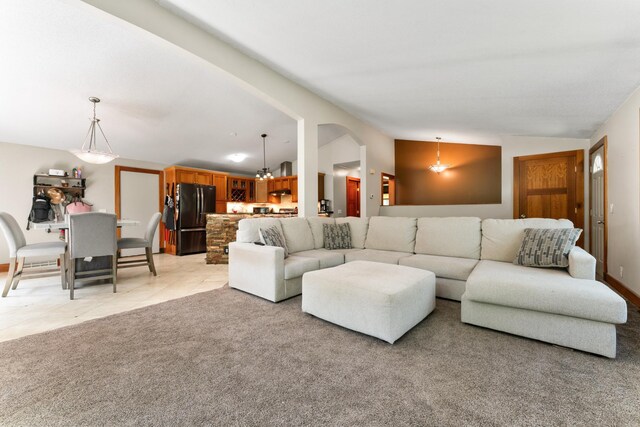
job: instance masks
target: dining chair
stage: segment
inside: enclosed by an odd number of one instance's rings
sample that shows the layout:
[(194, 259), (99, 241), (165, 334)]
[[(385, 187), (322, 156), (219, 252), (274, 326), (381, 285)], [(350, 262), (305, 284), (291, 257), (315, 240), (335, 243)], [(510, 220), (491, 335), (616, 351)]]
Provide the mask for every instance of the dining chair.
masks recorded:
[[(77, 279), (92, 280), (111, 279), (113, 284), (113, 292), (116, 292), (116, 260), (117, 245), (116, 241), (117, 219), (115, 214), (96, 212), (69, 215), (68, 258), (68, 280), (70, 292), (70, 300), (74, 299), (75, 282)], [(87, 271), (78, 271), (77, 264), (83, 260), (94, 257), (111, 257), (110, 268), (106, 268)]]
[[(0, 212), (0, 227), (8, 244), (10, 260), (9, 265), (9, 270), (2, 297), (6, 297), (10, 289), (16, 289), (21, 279), (26, 279), (49, 276), (56, 274), (60, 274), (63, 290), (66, 286), (65, 273), (65, 259), (66, 243), (58, 241), (56, 242), (47, 242), (31, 244), (26, 244), (26, 239), (19, 225), (13, 216), (5, 212)], [(34, 267), (34, 271), (37, 268), (37, 272), (27, 274), (24, 270), (25, 266), (25, 259), (33, 257), (53, 257), (59, 258), (60, 262), (60, 268), (42, 270), (38, 267)]]
[[(118, 251), (118, 268), (126, 268), (142, 266), (148, 266), (151, 273), (155, 276), (157, 275), (154, 263), (152, 247), (155, 234), (161, 218), (161, 213), (157, 212), (152, 215), (147, 227), (144, 238), (122, 238), (117, 241)], [(121, 250), (126, 249), (140, 249), (145, 248), (145, 259), (122, 260), (121, 254)]]

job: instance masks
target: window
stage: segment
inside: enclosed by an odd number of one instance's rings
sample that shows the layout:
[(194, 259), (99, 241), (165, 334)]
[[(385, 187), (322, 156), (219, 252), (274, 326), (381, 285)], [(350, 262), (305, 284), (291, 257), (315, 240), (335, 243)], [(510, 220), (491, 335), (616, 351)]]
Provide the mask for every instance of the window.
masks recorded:
[(597, 154), (594, 159), (593, 162), (592, 169), (592, 173), (596, 173), (603, 170), (603, 163), (602, 158), (600, 154)]

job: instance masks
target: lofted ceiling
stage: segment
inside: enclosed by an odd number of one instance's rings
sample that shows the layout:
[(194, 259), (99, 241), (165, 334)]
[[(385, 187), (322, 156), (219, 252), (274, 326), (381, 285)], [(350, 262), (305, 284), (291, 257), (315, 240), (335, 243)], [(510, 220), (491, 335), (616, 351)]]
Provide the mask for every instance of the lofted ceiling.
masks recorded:
[(597, 1), (571, 0), (540, 0), (527, 2), (508, 0), (348, 0), (156, 0), (163, 6), (191, 21), (283, 74), (397, 138), (426, 139), (439, 135), (451, 140), (475, 141), (502, 135), (515, 135), (588, 138), (640, 84), (640, 2), (636, 0)]
[[(261, 133), (267, 133), (267, 164), (274, 169), (283, 161), (296, 159), (297, 126), (295, 121), (237, 86), (224, 74), (210, 64), (157, 37), (77, 0), (3, 0), (0, 15), (0, 141), (68, 150), (80, 148), (89, 126), (92, 106), (87, 97), (96, 96), (103, 100), (97, 107), (97, 114), (115, 152), (125, 158), (251, 173), (263, 166)], [(232, 163), (226, 157), (234, 153), (244, 153), (249, 157), (242, 163)]]

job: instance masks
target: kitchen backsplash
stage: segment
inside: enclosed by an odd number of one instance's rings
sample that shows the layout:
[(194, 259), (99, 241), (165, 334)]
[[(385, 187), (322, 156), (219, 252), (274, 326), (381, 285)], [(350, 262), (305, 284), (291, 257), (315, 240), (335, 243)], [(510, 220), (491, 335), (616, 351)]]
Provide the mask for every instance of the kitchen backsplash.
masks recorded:
[(292, 209), (298, 206), (297, 202), (292, 202), (292, 195), (282, 195), (281, 198), (281, 203), (276, 204), (264, 203), (247, 203), (227, 202), (227, 212), (248, 213), (253, 213), (253, 207), (267, 207), (271, 208), (273, 212), (277, 213), (281, 209)]

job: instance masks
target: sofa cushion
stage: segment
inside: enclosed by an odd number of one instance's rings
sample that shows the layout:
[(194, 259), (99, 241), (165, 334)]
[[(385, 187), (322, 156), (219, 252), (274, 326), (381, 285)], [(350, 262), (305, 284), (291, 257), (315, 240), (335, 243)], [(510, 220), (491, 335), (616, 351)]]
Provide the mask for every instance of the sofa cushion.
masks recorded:
[(262, 240), (258, 230), (261, 228), (265, 229), (274, 226), (282, 231), (282, 227), (279, 219), (275, 218), (247, 218), (239, 221), (238, 226), (238, 230), (236, 236), (236, 241), (243, 243), (253, 243)]
[(308, 217), (307, 220), (311, 229), (313, 235), (314, 243), (314, 249), (319, 249), (324, 247), (323, 228), (324, 224), (335, 224), (336, 222), (334, 218), (322, 217)]
[(360, 249), (364, 249), (365, 245), (365, 242), (368, 230), (369, 220), (368, 218), (350, 217), (344, 218), (336, 218), (335, 220), (337, 224), (341, 224), (345, 223), (349, 224), (350, 228), (352, 243), (352, 248)]
[(415, 248), (415, 254), (436, 255), (451, 257), (458, 257), (476, 259), (480, 259), (481, 241), (481, 222), (480, 218), (474, 217), (449, 217), (445, 218), (431, 217), (425, 218), (418, 218)]
[(582, 231), (581, 229), (537, 229), (527, 228), (521, 245), (514, 263), (519, 265), (537, 267), (563, 267), (565, 268), (569, 266), (569, 254), (574, 247)]
[(564, 219), (559, 220), (538, 218), (529, 218), (527, 219), (486, 219), (482, 221), (482, 240), (481, 259), (507, 262), (512, 263), (516, 257), (524, 236), (524, 230), (527, 228), (573, 228), (573, 224), (571, 221)]
[(451, 279), (466, 280), (479, 261), (475, 259), (451, 257), (418, 254), (399, 259), (399, 264), (422, 269), (434, 272), (437, 277)]
[[(320, 267), (320, 261), (314, 258), (298, 256), (290, 256), (284, 260), (284, 280), (293, 279), (301, 276), (305, 273), (311, 271), (318, 270)], [(260, 280), (257, 277), (256, 280)]]
[(328, 268), (343, 264), (345, 258), (344, 254), (334, 251), (323, 249), (313, 249), (315, 250), (304, 251), (295, 253), (294, 256), (307, 257), (317, 259), (320, 263), (320, 269)]
[(292, 253), (314, 249), (314, 239), (307, 219), (298, 217), (292, 218), (284, 218), (280, 220), (289, 252)]
[(349, 224), (324, 224), (323, 227), (325, 248), (330, 250), (341, 249), (351, 249), (351, 241), (350, 228)]
[(605, 285), (597, 281), (572, 278), (565, 269), (541, 269), (515, 265), (511, 263), (481, 260), (467, 280), (467, 286), (464, 298), (474, 301), (498, 305), (569, 316), (610, 323), (624, 323), (626, 319), (626, 301)]
[(365, 243), (365, 248), (368, 249), (392, 251), (412, 253), (415, 245), (417, 221), (416, 218), (390, 217), (381, 217), (371, 217), (369, 221), (369, 227)]
[(401, 252), (389, 251), (370, 249), (365, 249), (346, 253), (345, 256), (345, 262), (355, 261), (359, 260), (377, 262), (391, 264), (398, 264), (398, 259), (410, 256), (412, 254)]
[(356, 248), (352, 248), (350, 249), (339, 249), (331, 250), (332, 253), (340, 253), (346, 256), (347, 254), (359, 252), (364, 250), (362, 249)]

